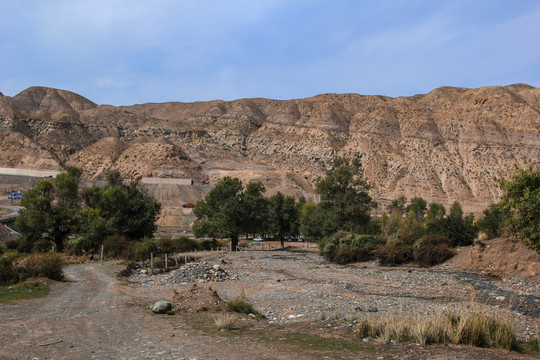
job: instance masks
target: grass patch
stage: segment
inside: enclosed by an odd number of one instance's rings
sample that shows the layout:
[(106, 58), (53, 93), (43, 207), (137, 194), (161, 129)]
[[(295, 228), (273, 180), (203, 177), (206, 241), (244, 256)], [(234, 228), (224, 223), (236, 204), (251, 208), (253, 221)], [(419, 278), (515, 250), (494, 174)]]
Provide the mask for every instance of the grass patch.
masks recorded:
[(294, 334), (272, 333), (265, 336), (266, 339), (273, 341), (278, 341), (303, 348), (321, 350), (355, 352), (369, 350), (373, 350), (373, 345), (362, 343), (358, 341), (352, 341), (329, 337), (325, 337), (308, 334)]
[(534, 339), (526, 341), (520, 341), (519, 346), (520, 350), (525, 353), (535, 355), (540, 357), (540, 336), (535, 339)]
[(36, 298), (45, 296), (49, 293), (50, 289), (50, 285), (46, 282), (38, 280), (32, 280), (24, 282), (9, 286), (0, 286), (0, 303), (5, 304), (11, 304), (23, 300), (32, 298)]

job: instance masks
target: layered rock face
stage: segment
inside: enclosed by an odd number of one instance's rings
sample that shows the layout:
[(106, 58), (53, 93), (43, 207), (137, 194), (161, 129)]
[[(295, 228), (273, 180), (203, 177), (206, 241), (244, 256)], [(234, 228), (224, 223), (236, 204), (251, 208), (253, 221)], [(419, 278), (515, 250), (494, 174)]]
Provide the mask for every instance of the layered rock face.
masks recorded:
[[(487, 87), (472, 89), (442, 87), (424, 95), (394, 98), (353, 94), (326, 94), (304, 99), (284, 101), (261, 99), (183, 103), (144, 104), (125, 107), (101, 106), (68, 91), (37, 87), (30, 88), (13, 97), (0, 95), (0, 167), (15, 167), (52, 170), (74, 165), (83, 169), (85, 179), (102, 179), (107, 170), (116, 169), (131, 178), (151, 177), (192, 178), (196, 185), (214, 184), (225, 175), (238, 177), (244, 181), (258, 180), (265, 184), (270, 195), (278, 191), (314, 199), (314, 185), (324, 174), (336, 156), (362, 156), (365, 174), (372, 187), (372, 197), (386, 198), (422, 196), (429, 201), (449, 203), (458, 199), (468, 211), (478, 211), (501, 196), (494, 178), (507, 177), (516, 166), (540, 165), (540, 89), (520, 84), (503, 87)], [(182, 202), (182, 193), (166, 191), (163, 197), (175, 196)]]

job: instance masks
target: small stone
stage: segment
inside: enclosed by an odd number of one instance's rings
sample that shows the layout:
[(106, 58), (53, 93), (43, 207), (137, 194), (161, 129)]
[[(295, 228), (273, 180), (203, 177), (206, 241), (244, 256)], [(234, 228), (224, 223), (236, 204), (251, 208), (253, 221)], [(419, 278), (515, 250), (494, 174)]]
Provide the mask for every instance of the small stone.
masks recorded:
[(295, 315), (289, 315), (288, 318), (289, 320), (293, 320), (297, 318), (296, 317)]
[(506, 297), (504, 296), (497, 296), (495, 299), (498, 301), (505, 301), (506, 299)]

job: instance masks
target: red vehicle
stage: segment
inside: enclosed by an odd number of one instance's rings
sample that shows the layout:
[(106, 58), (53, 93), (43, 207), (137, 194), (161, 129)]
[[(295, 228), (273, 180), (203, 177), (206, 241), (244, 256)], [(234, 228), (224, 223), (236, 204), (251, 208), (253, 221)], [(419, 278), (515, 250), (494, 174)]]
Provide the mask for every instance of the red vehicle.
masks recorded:
[(191, 203), (186, 203), (188, 204), (183, 204), (183, 207), (186, 208), (194, 208), (195, 206), (195, 204)]

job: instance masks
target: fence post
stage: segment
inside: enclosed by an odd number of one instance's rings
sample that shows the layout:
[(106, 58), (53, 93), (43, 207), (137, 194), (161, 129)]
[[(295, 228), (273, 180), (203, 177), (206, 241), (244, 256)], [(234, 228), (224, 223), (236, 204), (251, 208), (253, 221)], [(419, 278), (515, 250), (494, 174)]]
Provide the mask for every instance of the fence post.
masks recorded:
[(165, 269), (169, 268), (168, 267), (168, 254), (166, 253), (164, 254), (165, 260)]
[(103, 258), (104, 250), (104, 246), (102, 243), (101, 248), (101, 256), (100, 263), (103, 264)]
[(176, 267), (178, 267), (178, 260), (176, 252), (174, 252), (173, 255), (174, 255), (175, 263)]
[(153, 271), (154, 255), (152, 251), (151, 254), (151, 270)]
[(184, 262), (185, 260), (184, 264), (187, 264), (187, 253), (184, 253)]

